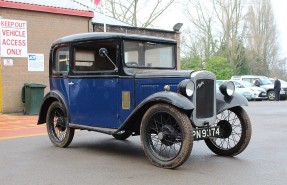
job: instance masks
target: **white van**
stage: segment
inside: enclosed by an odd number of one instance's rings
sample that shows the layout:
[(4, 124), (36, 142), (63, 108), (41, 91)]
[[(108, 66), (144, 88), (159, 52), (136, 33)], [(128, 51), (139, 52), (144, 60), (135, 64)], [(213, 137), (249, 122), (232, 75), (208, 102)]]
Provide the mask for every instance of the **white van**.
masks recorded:
[[(268, 77), (264, 76), (250, 75), (244, 75), (240, 76), (233, 76), (232, 75), (231, 80), (243, 81), (247, 81), (254, 84), (254, 83), (257, 79), (259, 82), (259, 86), (265, 89), (267, 93), (267, 96), (270, 101), (273, 101), (275, 99), (274, 86), (273, 84)], [(287, 89), (282, 89), (280, 92), (280, 98), (285, 99), (286, 99), (287, 95)]]

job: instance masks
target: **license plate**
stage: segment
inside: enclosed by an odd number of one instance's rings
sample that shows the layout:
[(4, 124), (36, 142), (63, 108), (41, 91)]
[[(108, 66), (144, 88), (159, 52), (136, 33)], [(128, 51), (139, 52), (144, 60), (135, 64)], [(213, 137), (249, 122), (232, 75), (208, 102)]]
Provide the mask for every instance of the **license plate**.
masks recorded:
[(196, 128), (193, 132), (194, 140), (199, 140), (209, 138), (216, 137), (214, 138), (220, 137), (220, 127), (208, 127), (204, 128)]

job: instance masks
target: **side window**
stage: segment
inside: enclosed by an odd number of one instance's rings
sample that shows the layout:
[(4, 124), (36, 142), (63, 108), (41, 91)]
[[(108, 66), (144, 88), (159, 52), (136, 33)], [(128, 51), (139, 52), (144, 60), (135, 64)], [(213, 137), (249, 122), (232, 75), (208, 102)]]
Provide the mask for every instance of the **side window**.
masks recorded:
[(236, 88), (240, 88), (240, 83), (239, 83), (235, 81), (233, 81), (234, 84)]
[(95, 69), (95, 53), (96, 52), (87, 50), (83, 50), (78, 49), (75, 53), (75, 71), (94, 71)]
[(248, 82), (253, 83), (253, 79), (249, 78), (242, 78), (243, 81), (247, 81)]
[[(74, 71), (77, 72), (96, 72), (109, 71), (113, 71), (115, 67), (116, 63), (116, 57), (117, 45), (113, 43), (82, 43), (84, 44), (79, 44), (75, 47), (74, 52), (75, 50), (74, 59), (75, 60), (74, 67)], [(102, 47), (103, 48), (107, 49), (108, 55), (107, 53), (108, 57), (113, 61), (111, 61), (106, 57), (104, 57), (100, 56), (99, 51)]]
[(129, 51), (125, 52), (125, 62), (126, 60), (125, 64), (128, 66), (138, 66), (138, 51)]
[(56, 51), (56, 53), (54, 61), (54, 70), (57, 72), (65, 72), (69, 71), (69, 51), (68, 47), (61, 47), (63, 48), (58, 48)]

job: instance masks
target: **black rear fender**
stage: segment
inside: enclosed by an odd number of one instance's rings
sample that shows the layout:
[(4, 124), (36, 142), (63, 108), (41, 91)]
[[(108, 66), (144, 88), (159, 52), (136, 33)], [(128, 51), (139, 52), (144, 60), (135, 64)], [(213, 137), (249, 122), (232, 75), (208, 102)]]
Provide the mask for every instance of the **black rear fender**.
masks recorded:
[[(57, 91), (52, 91), (47, 94), (46, 95), (43, 100), (40, 110), (39, 116), (37, 124), (39, 125), (40, 124), (46, 123), (46, 117), (48, 109), (50, 106), (54, 101), (58, 101), (68, 110), (67, 104), (65, 100), (61, 94)], [(67, 114), (69, 114), (69, 111), (67, 111)], [(69, 116), (68, 117), (69, 119)]]

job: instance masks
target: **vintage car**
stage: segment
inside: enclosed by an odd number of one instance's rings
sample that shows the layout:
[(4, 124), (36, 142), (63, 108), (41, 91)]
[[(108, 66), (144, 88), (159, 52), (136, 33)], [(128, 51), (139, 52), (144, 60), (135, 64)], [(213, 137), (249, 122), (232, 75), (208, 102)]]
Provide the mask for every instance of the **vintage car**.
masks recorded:
[(84, 33), (61, 38), (52, 45), (50, 52), (49, 71), (50, 92), (44, 98), (39, 115), (38, 124), (46, 123), (48, 135), (54, 145), (60, 147), (67, 147), (72, 141), (75, 129), (94, 131), (111, 135), (117, 140), (124, 140), (131, 136), (140, 136), (143, 149), (152, 164), (164, 168), (175, 168), (183, 164), (189, 157), (195, 140), (204, 140), (208, 147), (216, 154), (224, 156), (234, 156), (242, 152), (247, 146), (251, 137), (251, 123), (247, 114), (241, 106), (249, 105), (247, 100), (242, 96), (234, 92), (234, 84), (228, 80), (220, 86), (220, 92), (216, 92), (216, 76), (211, 72), (205, 70), (199, 71), (183, 71), (177, 70), (177, 53), (178, 47), (175, 40), (156, 37), (114, 33)]

